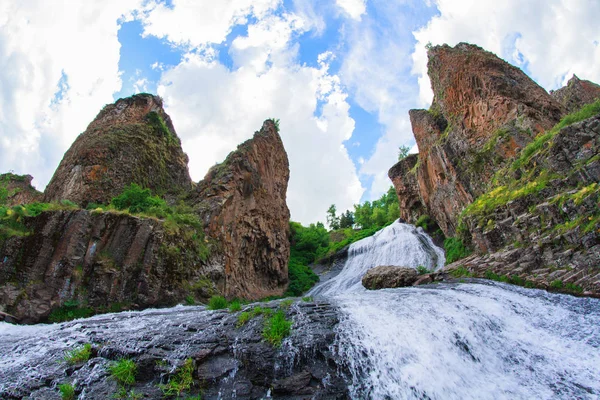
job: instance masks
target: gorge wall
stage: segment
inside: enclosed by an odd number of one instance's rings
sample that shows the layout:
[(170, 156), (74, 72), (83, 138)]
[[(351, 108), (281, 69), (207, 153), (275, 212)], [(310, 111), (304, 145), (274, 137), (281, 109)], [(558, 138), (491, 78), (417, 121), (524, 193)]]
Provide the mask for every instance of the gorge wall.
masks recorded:
[[(266, 120), (261, 131), (230, 154), (223, 164), (211, 169), (204, 180), (195, 185), (190, 179), (185, 155), (170, 118), (163, 109), (161, 99), (152, 95), (142, 94), (119, 100), (114, 104), (106, 106), (68, 150), (43, 195), (30, 187), (31, 177), (10, 177), (8, 196), (0, 202), (0, 311), (11, 314), (23, 322), (33, 323), (69, 313), (92, 313), (131, 308), (172, 305), (184, 301), (205, 301), (212, 295), (253, 299), (282, 294), (287, 287), (287, 264), (289, 257), (289, 212), (285, 201), (289, 171), (287, 156), (274, 121)], [(147, 216), (94, 205), (107, 204), (131, 183), (135, 183), (164, 198), (177, 211), (186, 213), (176, 218)]]
[(600, 293), (600, 238), (598, 230), (599, 200), (598, 120), (600, 108), (595, 102), (577, 115), (568, 115), (600, 97), (600, 86), (573, 76), (566, 87), (549, 94), (518, 69), (479, 47), (462, 43), (454, 47), (436, 46), (429, 50), (428, 70), (434, 95), (430, 110), (410, 110), (410, 117), (419, 152), (402, 160), (390, 169), (389, 174), (399, 198), (402, 218), (413, 224), (425, 214), (435, 221), (447, 237), (458, 237), (479, 254), (447, 268), (467, 267), (471, 274), (482, 277), (486, 274), (514, 275), (543, 287), (570, 287), (589, 294)]

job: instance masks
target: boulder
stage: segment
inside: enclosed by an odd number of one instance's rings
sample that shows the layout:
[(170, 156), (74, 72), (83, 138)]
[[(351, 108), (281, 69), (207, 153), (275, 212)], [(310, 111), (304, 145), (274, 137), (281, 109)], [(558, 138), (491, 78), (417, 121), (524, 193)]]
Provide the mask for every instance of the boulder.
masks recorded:
[(414, 268), (395, 266), (378, 266), (368, 270), (362, 279), (362, 283), (365, 288), (372, 290), (387, 288), (394, 288), (412, 286), (418, 278), (418, 273)]

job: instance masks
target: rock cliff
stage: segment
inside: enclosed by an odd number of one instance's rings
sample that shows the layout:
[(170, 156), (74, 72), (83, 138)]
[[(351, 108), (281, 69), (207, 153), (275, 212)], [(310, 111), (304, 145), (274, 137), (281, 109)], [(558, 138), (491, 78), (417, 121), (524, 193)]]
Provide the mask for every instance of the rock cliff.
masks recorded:
[[(253, 299), (282, 294), (287, 288), (289, 251), (289, 211), (285, 202), (289, 173), (288, 159), (274, 121), (267, 120), (260, 131), (228, 156), (224, 163), (212, 168), (197, 186), (189, 178), (187, 161), (168, 115), (163, 111), (160, 98), (142, 93), (105, 107), (66, 153), (44, 195), (46, 203), (9, 208), (0, 203), (0, 312), (7, 312), (27, 323), (61, 319), (62, 314), (78, 316), (115, 309), (171, 305), (184, 301), (204, 301), (212, 295)], [(105, 207), (89, 211), (79, 207), (95, 203), (108, 203), (132, 182), (148, 188), (172, 204), (171, 211), (150, 218)], [(8, 180), (8, 205), (41, 201), (41, 194), (30, 187), (31, 177)]]
[(43, 199), (43, 193), (39, 192), (31, 185), (33, 178), (31, 175), (18, 175), (10, 173), (0, 174), (0, 205), (12, 206), (22, 204), (32, 203)]
[(192, 185), (187, 166), (188, 158), (183, 150), (170, 118), (163, 109), (161, 98), (147, 94), (140, 94), (124, 99), (119, 99), (116, 103), (105, 106), (95, 119), (77, 139), (66, 153), (45, 191), (45, 201), (50, 202), (64, 200), (69, 200), (84, 207), (91, 203), (107, 204), (127, 186), (133, 182), (161, 196), (176, 197), (190, 190)]
[(429, 49), (428, 70), (435, 98), (429, 110), (410, 110), (410, 118), (420, 154), (402, 160), (390, 169), (389, 174), (400, 200), (402, 218), (413, 223), (425, 215), (431, 217), (448, 237), (458, 236), (479, 254), (448, 267), (454, 269), (467, 267), (474, 276), (514, 276), (537, 286), (561, 288), (569, 284), (574, 292), (600, 293), (599, 259), (598, 212), (598, 116), (600, 103), (590, 104), (583, 111), (566, 116), (569, 112), (591, 103), (600, 96), (600, 86), (573, 77), (567, 87), (548, 94), (517, 68), (476, 46), (462, 43), (453, 48), (446, 45)]
[(224, 270), (227, 277), (225, 288), (226, 296), (256, 299), (268, 296), (283, 294), (287, 286), (288, 276), (287, 265), (290, 253), (289, 234), (289, 212), (286, 202), (286, 195), (289, 176), (288, 158), (274, 121), (267, 120), (253, 138), (238, 146), (237, 150), (229, 154), (224, 162), (211, 168), (203, 180), (199, 182), (191, 199), (196, 211), (201, 217), (205, 225), (207, 234), (221, 244), (220, 251), (224, 258)]
[[(537, 134), (557, 123), (563, 114), (563, 107), (544, 90), (530, 79), (520, 70), (477, 46), (462, 43), (453, 48), (446, 45), (433, 47), (429, 51), (428, 71), (431, 81), (434, 97), (430, 110), (410, 110), (410, 118), (414, 135), (419, 148), (418, 161), (410, 158), (404, 160), (390, 170), (389, 175), (393, 181), (402, 203), (410, 203), (413, 209), (422, 209), (436, 221), (446, 236), (455, 236), (459, 216), (463, 208), (484, 192), (491, 177), (499, 169)], [(415, 222), (415, 214), (401, 207), (401, 217), (410, 222)]]

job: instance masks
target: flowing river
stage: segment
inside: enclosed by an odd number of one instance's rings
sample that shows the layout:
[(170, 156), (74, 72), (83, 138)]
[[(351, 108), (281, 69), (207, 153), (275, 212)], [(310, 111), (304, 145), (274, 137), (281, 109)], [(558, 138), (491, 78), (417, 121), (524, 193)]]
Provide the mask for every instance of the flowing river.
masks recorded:
[(445, 264), (443, 254), (420, 229), (396, 222), (371, 237), (352, 244), (345, 266), (337, 276), (313, 289), (311, 294), (325, 297), (339, 306), (342, 314), (337, 330), (337, 348), (352, 374), (352, 398), (398, 399), (600, 399), (600, 300), (551, 293), (494, 282), (471, 280), (467, 283), (441, 284), (420, 287), (370, 291), (363, 288), (360, 281), (367, 269), (378, 265), (423, 266), (436, 270)]
[[(576, 297), (481, 280), (435, 284), (417, 287), (368, 291), (361, 286), (361, 278), (369, 268), (379, 265), (423, 266), (433, 270), (444, 266), (444, 254), (421, 229), (397, 222), (377, 233), (352, 245), (343, 269), (337, 276), (318, 285), (310, 293), (317, 301), (333, 304), (338, 313), (331, 345), (327, 345), (349, 384), (350, 398), (358, 399), (600, 399), (600, 300)], [(224, 379), (236, 384), (242, 379), (244, 345), (254, 349), (260, 341), (260, 326), (257, 339), (235, 325), (236, 315), (223, 312), (206, 311), (201, 307), (178, 307), (170, 309), (104, 315), (64, 324), (28, 326), (15, 326), (0, 322), (0, 393), (19, 393), (20, 387), (48, 387), (47, 392), (57, 396), (56, 385), (64, 375), (64, 366), (59, 361), (65, 350), (77, 343), (101, 341), (108, 344), (99, 351), (99, 357), (111, 357), (110, 352), (119, 351), (146, 356), (150, 353), (181, 359), (204, 350), (206, 343), (223, 342), (223, 332), (229, 330), (235, 343), (231, 358), (221, 360), (217, 366), (232, 363)], [(313, 305), (301, 305), (294, 312), (294, 329), (282, 348), (283, 357), (300, 357), (316, 339), (318, 327), (310, 319)], [(97, 390), (84, 389), (93, 386), (94, 380), (107, 381), (104, 361), (92, 361), (81, 371), (72, 372), (83, 389), (79, 398), (102, 398)], [(225, 386), (213, 395), (206, 391), (202, 398), (272, 398), (271, 390), (265, 391), (266, 395), (240, 395), (240, 388), (227, 392)], [(331, 375), (323, 379), (324, 385), (331, 381)], [(260, 357), (266, 347), (256, 349)], [(42, 395), (33, 398), (59, 398)]]

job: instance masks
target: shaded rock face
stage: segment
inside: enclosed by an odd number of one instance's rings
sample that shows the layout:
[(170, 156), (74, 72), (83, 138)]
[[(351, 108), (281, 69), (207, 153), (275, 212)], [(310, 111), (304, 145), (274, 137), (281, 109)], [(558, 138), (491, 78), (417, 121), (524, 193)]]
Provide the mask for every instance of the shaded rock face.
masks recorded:
[(573, 112), (578, 110), (585, 105), (591, 103), (600, 98), (600, 86), (587, 80), (581, 80), (575, 74), (568, 82), (567, 86), (555, 91), (550, 92), (552, 96), (568, 110), (568, 112)]
[(121, 193), (125, 187), (132, 183), (148, 188), (158, 195), (175, 197), (192, 189), (192, 184), (187, 167), (188, 159), (182, 148), (170, 118), (163, 109), (161, 98), (147, 94), (139, 94), (106, 106), (84, 132), (80, 134), (64, 157), (45, 191), (45, 202), (69, 200), (85, 207), (90, 203), (108, 204), (112, 198)]
[(394, 266), (378, 266), (368, 270), (362, 279), (362, 285), (366, 288), (372, 290), (386, 288), (395, 288), (409, 286), (413, 285), (417, 281), (418, 275), (417, 271), (413, 268)]
[[(43, 200), (43, 194), (35, 189), (31, 184), (33, 177), (30, 175), (17, 175), (10, 173), (0, 174), (0, 205), (14, 206), (17, 205), (38, 202)], [(2, 198), (3, 189), (6, 197), (7, 198)]]
[(401, 209), (402, 218), (414, 223), (418, 214), (428, 214), (436, 221), (446, 236), (455, 236), (459, 212), (476, 197), (484, 192), (491, 177), (508, 159), (512, 158), (538, 133), (555, 125), (564, 113), (563, 107), (520, 70), (477, 46), (462, 43), (453, 48), (446, 45), (433, 47), (429, 52), (428, 71), (434, 93), (434, 100), (430, 110), (411, 110), (410, 115), (414, 135), (419, 148), (418, 161), (408, 158), (401, 161), (390, 170), (389, 174), (399, 196), (400, 203), (410, 207)]
[(83, 210), (70, 211), (47, 211), (36, 217), (27, 217), (24, 223), (31, 233), (27, 236), (15, 236), (0, 244), (0, 310), (13, 315), (25, 323), (34, 323), (46, 320), (52, 311), (69, 304), (88, 309), (92, 312), (118, 311), (125, 309), (172, 305), (182, 301), (187, 295), (203, 301), (216, 292), (224, 283), (224, 271), (220, 269), (218, 260), (206, 260), (204, 255), (198, 251), (198, 244), (183, 232), (176, 234), (169, 233), (159, 221), (109, 213), (95, 213)]
[[(0, 364), (0, 399), (34, 398), (39, 399), (59, 399), (58, 384), (71, 383), (76, 387), (77, 395), (91, 399), (111, 399), (119, 389), (116, 381), (110, 377), (109, 364), (122, 358), (129, 358), (136, 363), (138, 372), (132, 389), (146, 398), (160, 399), (164, 397), (159, 385), (166, 383), (187, 358), (193, 361), (192, 386), (182, 393), (182, 397), (201, 393), (202, 399), (258, 399), (267, 398), (295, 400), (300, 399), (348, 399), (349, 376), (332, 350), (338, 318), (335, 308), (325, 303), (307, 303), (299, 302), (284, 310), (287, 318), (293, 321), (291, 333), (284, 341), (281, 348), (275, 348), (261, 337), (266, 316), (260, 314), (239, 328), (238, 323), (239, 314), (226, 311), (204, 311), (200, 306), (101, 316), (81, 321), (54, 326), (42, 336), (35, 331), (19, 336), (5, 336), (0, 343), (0, 353), (12, 355), (16, 362)], [(63, 359), (65, 351), (79, 347), (85, 343), (92, 343), (92, 356), (89, 361), (69, 366)], [(274, 310), (282, 307), (276, 302), (260, 304), (264, 308)], [(53, 340), (44, 340), (47, 334)]]
[(207, 234), (221, 244), (219, 251), (223, 256), (226, 279), (224, 291), (226, 296), (254, 299), (283, 294), (288, 282), (288, 271), (287, 266), (290, 252), (289, 235), (289, 212), (286, 202), (286, 195), (289, 176), (289, 164), (286, 152), (273, 120), (267, 120), (260, 131), (255, 133), (253, 138), (238, 146), (237, 150), (229, 154), (224, 162), (211, 168), (203, 180), (198, 185), (190, 200), (205, 224)]

